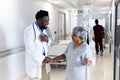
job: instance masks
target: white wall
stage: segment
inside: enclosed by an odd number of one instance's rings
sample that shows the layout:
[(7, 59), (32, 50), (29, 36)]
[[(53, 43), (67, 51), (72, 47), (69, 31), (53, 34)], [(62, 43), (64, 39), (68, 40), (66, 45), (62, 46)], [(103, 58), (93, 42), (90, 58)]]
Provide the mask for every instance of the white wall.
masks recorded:
[(71, 27), (70, 29), (71, 33), (73, 29), (75, 26), (79, 26), (78, 25), (77, 21), (78, 23), (77, 19), (78, 20), (77, 10), (71, 10), (70, 13), (70, 21), (71, 19), (70, 23), (70, 27)]
[(0, 3), (0, 11), (1, 9), (0, 14), (0, 50), (3, 50), (10, 47), (17, 46), (19, 43), (21, 45), (18, 38), (18, 29), (16, 29), (20, 27), (17, 27), (17, 23), (19, 23), (17, 19), (18, 13), (18, 5), (17, 7), (18, 3), (17, 5), (18, 2), (15, 0), (10, 0), (12, 1), (6, 0), (1, 0)]
[[(50, 19), (50, 23), (49, 25), (53, 35), (54, 35), (55, 37), (54, 32), (57, 31), (58, 21), (58, 14), (61, 9), (46, 2), (38, 0), (0, 0), (0, 11), (1, 9), (0, 14), (0, 51), (3, 51), (7, 49), (10, 49), (22, 46), (24, 45), (23, 38), (24, 33), (24, 29), (29, 25), (35, 21), (35, 18), (34, 17), (36, 12), (41, 9), (47, 10), (49, 13)], [(67, 29), (69, 25), (68, 26), (69, 21), (65, 21), (67, 22), (66, 24)], [(64, 10), (65, 14), (67, 14), (68, 17), (68, 11)], [(68, 20), (70, 19), (65, 19)]]

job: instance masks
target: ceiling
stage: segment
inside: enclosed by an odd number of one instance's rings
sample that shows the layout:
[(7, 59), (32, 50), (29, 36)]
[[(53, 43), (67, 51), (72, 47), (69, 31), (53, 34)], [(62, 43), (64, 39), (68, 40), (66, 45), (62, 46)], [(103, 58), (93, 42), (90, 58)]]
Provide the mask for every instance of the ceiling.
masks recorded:
[(84, 5), (89, 5), (90, 6), (92, 11), (95, 13), (108, 13), (109, 9), (110, 9), (112, 4), (112, 0), (45, 0), (48, 2), (60, 7), (63, 8), (70, 10), (78, 9), (81, 10), (82, 9)]

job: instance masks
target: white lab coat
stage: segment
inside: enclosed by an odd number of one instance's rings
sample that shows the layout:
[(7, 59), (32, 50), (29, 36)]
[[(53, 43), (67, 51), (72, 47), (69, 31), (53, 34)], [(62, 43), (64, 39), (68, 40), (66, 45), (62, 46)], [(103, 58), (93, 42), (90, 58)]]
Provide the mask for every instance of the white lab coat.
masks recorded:
[[(41, 42), (38, 38), (39, 35), (41, 34), (37, 27), (35, 23), (34, 24), (34, 30), (33, 28), (33, 24), (32, 24), (28, 27), (25, 29), (24, 36), (25, 49), (26, 67), (26, 71), (28, 76), (31, 77), (36, 77), (41, 78), (42, 64), (43, 61), (45, 57), (46, 56), (47, 56), (47, 46), (51, 44), (49, 43), (51, 43), (53, 39), (50, 32), (49, 28), (46, 29), (48, 30), (43, 30), (43, 33), (49, 36), (47, 37), (50, 37), (49, 40), (48, 44), (47, 42)], [(43, 55), (43, 45), (45, 50), (46, 55), (45, 56)]]
[(89, 66), (85, 65), (84, 62), (84, 57), (86, 57), (90, 60), (92, 60), (92, 55), (89, 47), (86, 42), (85, 42), (77, 48), (75, 49), (73, 49), (73, 42), (70, 42), (70, 43), (67, 48), (65, 52), (64, 53), (66, 56), (67, 65), (66, 70), (66, 76), (65, 80), (90, 80), (90, 77)]

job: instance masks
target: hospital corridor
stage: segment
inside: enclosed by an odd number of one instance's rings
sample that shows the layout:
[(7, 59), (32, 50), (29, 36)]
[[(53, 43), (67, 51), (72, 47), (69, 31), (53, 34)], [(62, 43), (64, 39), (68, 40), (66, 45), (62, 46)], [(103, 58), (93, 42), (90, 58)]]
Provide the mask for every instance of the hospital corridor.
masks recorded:
[(44, 78), (51, 78), (48, 80), (120, 80), (120, 0), (0, 0), (0, 80), (47, 80)]

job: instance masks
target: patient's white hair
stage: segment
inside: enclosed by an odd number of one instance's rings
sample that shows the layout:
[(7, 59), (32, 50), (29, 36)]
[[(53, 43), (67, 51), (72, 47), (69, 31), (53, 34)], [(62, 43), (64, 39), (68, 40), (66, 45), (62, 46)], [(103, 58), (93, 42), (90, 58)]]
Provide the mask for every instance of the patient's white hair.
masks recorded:
[(73, 28), (73, 33), (77, 35), (77, 36), (83, 38), (81, 39), (86, 38), (87, 34), (87, 30), (85, 29), (84, 28), (84, 27), (77, 26)]

